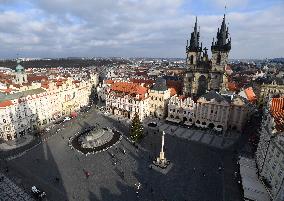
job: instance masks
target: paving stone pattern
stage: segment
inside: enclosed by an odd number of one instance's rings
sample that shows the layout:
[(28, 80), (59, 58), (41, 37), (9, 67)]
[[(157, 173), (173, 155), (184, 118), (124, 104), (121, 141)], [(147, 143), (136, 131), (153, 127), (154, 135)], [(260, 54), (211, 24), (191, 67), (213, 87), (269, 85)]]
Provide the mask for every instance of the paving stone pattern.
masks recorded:
[(16, 201), (14, 200), (21, 201), (33, 201), (34, 199), (28, 194), (19, 187), (12, 181), (2, 174), (0, 172), (0, 178), (2, 178), (0, 182), (0, 201)]

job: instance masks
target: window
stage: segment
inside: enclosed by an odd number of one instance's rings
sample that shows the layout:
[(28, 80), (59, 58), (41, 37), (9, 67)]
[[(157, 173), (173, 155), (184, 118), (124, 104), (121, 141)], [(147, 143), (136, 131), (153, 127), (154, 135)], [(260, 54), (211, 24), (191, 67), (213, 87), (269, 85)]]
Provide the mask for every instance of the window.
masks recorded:
[(190, 64), (193, 64), (193, 55), (191, 55), (190, 58)]
[(10, 127), (9, 126), (5, 126), (4, 129), (6, 131), (10, 131)]
[(220, 52), (217, 56), (217, 59), (216, 64), (220, 64), (221, 62), (221, 55)]
[(3, 119), (3, 123), (6, 123), (6, 121), (7, 120)]

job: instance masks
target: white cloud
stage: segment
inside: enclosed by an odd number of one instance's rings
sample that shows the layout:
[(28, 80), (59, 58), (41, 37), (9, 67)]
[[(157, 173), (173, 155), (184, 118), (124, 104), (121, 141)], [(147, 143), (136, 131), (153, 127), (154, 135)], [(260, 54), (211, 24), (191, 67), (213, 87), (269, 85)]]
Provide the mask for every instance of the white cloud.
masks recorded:
[[(18, 50), (24, 56), (40, 56), (44, 57), (53, 56), (59, 57), (64, 56), (143, 56), (166, 57), (185, 57), (185, 44), (193, 28), (195, 16), (180, 11), (184, 1), (180, 0), (146, 0), (142, 1), (134, 0), (106, 0), (102, 1), (86, 0), (43, 0), (32, 2), (33, 7), (23, 11), (8, 10), (0, 13), (0, 43), (5, 50), (0, 50), (0, 56), (14, 56)], [(266, 57), (283, 56), (281, 52), (284, 52), (284, 45), (278, 41), (283, 41), (284, 30), (283, 26), (284, 14), (282, 13), (283, 7), (271, 7), (264, 10), (245, 12), (228, 12), (227, 19), (232, 37), (232, 48), (231, 57), (235, 58), (252, 57)], [(198, 19), (201, 30), (201, 41), (210, 49), (212, 38), (216, 36), (217, 29), (221, 25), (222, 15), (200, 15)], [(229, 1), (227, 5), (237, 7), (247, 4), (247, 0)], [(215, 5), (221, 5), (223, 1), (217, 0)]]

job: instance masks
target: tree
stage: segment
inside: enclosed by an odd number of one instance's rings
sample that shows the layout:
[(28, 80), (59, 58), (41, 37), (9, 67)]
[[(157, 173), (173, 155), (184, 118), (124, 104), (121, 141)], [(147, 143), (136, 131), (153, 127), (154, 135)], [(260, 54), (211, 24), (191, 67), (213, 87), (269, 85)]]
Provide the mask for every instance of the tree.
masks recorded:
[(134, 119), (133, 117), (131, 127), (130, 133), (130, 137), (133, 141), (137, 142), (138, 140), (142, 138), (143, 134), (143, 126), (139, 118), (139, 116), (136, 112), (134, 115)]

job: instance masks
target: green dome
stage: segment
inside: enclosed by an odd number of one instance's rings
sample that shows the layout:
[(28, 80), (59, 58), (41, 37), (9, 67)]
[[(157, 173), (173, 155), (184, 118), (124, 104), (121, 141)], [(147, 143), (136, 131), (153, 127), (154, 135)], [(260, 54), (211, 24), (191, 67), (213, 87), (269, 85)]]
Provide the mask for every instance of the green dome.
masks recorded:
[(24, 71), (24, 67), (19, 64), (16, 66), (16, 72), (20, 72)]
[(20, 60), (17, 60), (17, 64), (18, 64), (16, 67), (16, 72), (23, 72), (24, 71), (24, 67), (20, 65)]

